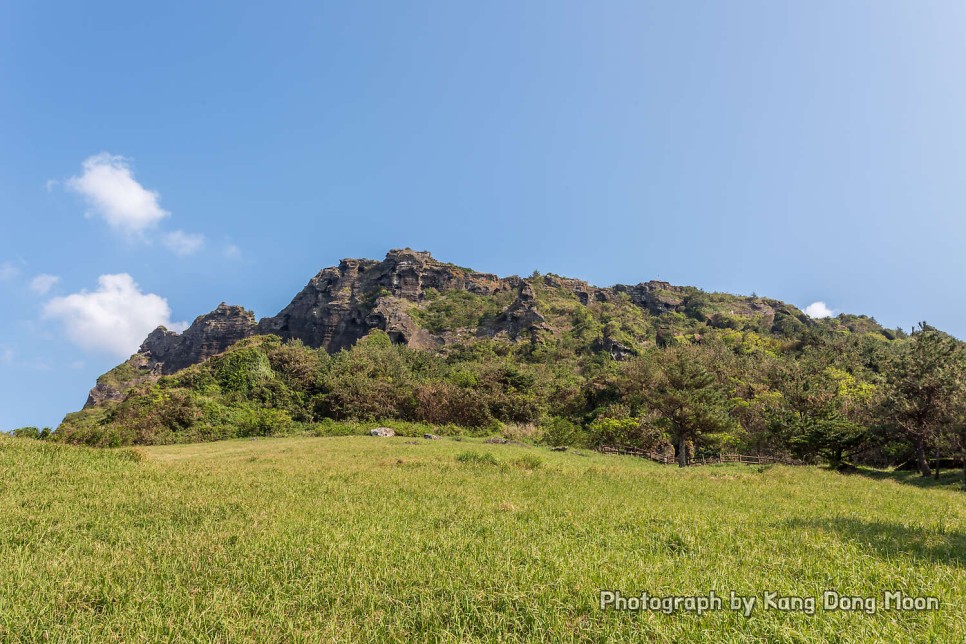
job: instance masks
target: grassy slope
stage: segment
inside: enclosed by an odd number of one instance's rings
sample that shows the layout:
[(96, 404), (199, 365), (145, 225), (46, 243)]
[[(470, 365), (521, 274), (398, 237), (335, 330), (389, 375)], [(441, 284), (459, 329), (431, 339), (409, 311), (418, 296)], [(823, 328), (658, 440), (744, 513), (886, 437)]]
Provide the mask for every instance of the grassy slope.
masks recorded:
[[(669, 641), (962, 641), (966, 636), (966, 506), (962, 493), (807, 468), (719, 466), (680, 471), (625, 457), (552, 453), (542, 449), (464, 442), (347, 437), (251, 440), (145, 448), (140, 462), (131, 451), (105, 451), (0, 438), (0, 640), (76, 639), (184, 639), (314, 641), (331, 639), (472, 640), (597, 639)], [(941, 613), (817, 614), (756, 613), (750, 621), (728, 611), (697, 616), (600, 612), (595, 605), (600, 587), (659, 594), (773, 590), (812, 596), (830, 588), (851, 594), (878, 594), (886, 588), (941, 597)], [(499, 465), (458, 460), (467, 451), (493, 454)]]

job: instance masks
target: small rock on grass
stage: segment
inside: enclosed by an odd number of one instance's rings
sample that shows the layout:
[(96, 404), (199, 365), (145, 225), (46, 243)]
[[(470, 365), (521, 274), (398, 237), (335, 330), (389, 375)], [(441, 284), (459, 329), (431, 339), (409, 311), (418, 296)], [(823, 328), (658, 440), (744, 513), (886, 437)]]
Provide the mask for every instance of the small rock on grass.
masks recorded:
[(395, 432), (393, 429), (386, 427), (377, 427), (370, 430), (370, 435), (377, 437), (391, 437), (395, 436)]

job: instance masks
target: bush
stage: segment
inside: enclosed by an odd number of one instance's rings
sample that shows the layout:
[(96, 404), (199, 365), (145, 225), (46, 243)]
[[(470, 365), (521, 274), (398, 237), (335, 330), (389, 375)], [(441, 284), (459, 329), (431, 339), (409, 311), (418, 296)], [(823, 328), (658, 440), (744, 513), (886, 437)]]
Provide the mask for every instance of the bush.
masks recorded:
[(482, 452), (472, 450), (463, 452), (456, 456), (456, 460), (461, 463), (467, 465), (499, 465), (499, 462), (493, 454), (486, 452)]
[(267, 355), (258, 347), (248, 347), (243, 349), (227, 352), (213, 361), (214, 372), (223, 391), (237, 393), (244, 396), (264, 381), (274, 376)]
[(50, 437), (51, 429), (48, 427), (41, 429), (31, 426), (14, 429), (10, 433), (11, 435), (20, 438), (27, 438), (39, 440), (45, 440)]
[(498, 298), (482, 296), (465, 291), (450, 291), (438, 297), (434, 297), (424, 309), (414, 309), (411, 314), (423, 327), (435, 332), (477, 326), (485, 318), (494, 316), (500, 312), (502, 303)]
[(288, 385), (296, 389), (314, 393), (321, 388), (321, 381), (323, 373), (324, 361), (328, 359), (328, 355), (306, 347), (299, 339), (273, 348), (268, 353), (268, 359), (272, 370), (279, 374)]
[(612, 418), (607, 417), (597, 419), (589, 426), (589, 443), (594, 445), (629, 446), (647, 450), (664, 451), (669, 448), (670, 444), (665, 433), (644, 418)]
[(251, 408), (239, 408), (235, 418), (235, 424), (238, 428), (238, 436), (268, 436), (292, 433), (294, 423), (290, 415), (285, 411), (277, 409)]
[(553, 417), (544, 425), (544, 432), (541, 441), (543, 444), (551, 446), (564, 446), (583, 447), (587, 445), (588, 439), (587, 434), (582, 427), (573, 422), (561, 417)]

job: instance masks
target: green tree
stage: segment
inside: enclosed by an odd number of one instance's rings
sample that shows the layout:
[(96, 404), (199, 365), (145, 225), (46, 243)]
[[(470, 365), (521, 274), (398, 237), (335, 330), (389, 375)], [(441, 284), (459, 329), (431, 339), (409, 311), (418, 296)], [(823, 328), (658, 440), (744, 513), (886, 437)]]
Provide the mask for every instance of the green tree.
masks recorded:
[(872, 384), (860, 381), (852, 374), (836, 367), (826, 366), (824, 360), (806, 359), (786, 365), (781, 374), (782, 403), (772, 410), (771, 429), (795, 455), (801, 458), (819, 457), (828, 461), (836, 469), (843, 463), (846, 452), (862, 445), (868, 438), (868, 419), (876, 389)]
[(666, 349), (659, 358), (658, 370), (645, 395), (649, 405), (658, 416), (657, 422), (665, 428), (676, 449), (679, 467), (686, 467), (689, 462), (688, 445), (710, 444), (719, 441), (739, 427), (729, 413), (730, 404), (724, 390), (698, 346), (681, 346)]
[(927, 458), (927, 450), (939, 444), (943, 433), (955, 425), (964, 394), (964, 355), (961, 343), (923, 322), (896, 354), (886, 374), (887, 389), (882, 412), (884, 420), (904, 439), (908, 441), (913, 449), (918, 470), (924, 476), (929, 476), (931, 472)]
[(51, 431), (49, 427), (46, 427), (42, 429), (32, 426), (16, 428), (10, 432), (10, 435), (21, 438), (28, 438), (40, 440), (45, 440), (50, 437)]

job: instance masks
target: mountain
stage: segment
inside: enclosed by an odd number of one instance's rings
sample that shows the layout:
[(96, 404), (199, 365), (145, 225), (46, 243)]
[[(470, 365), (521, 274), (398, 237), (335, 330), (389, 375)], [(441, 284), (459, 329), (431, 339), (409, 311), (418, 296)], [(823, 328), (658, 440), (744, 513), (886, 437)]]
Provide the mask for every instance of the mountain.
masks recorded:
[[(558, 335), (574, 328), (566, 310), (577, 302), (596, 318), (615, 318), (616, 323), (603, 324), (593, 346), (620, 360), (659, 338), (637, 324), (643, 319), (677, 313), (694, 320), (693, 327), (750, 328), (767, 333), (779, 334), (815, 323), (796, 307), (770, 299), (704, 293), (696, 288), (675, 286), (659, 281), (599, 288), (580, 280), (559, 277), (555, 275), (504, 278), (437, 261), (427, 252), (395, 248), (381, 261), (365, 259), (343, 259), (338, 266), (322, 269), (278, 315), (256, 321), (251, 311), (224, 303), (198, 318), (181, 334), (159, 327), (153, 331), (117, 377), (102, 378), (90, 393), (87, 407), (121, 399), (129, 383), (164, 374), (171, 374), (218, 354), (240, 340), (249, 336), (272, 334), (332, 353), (349, 348), (376, 328), (387, 333), (393, 342), (419, 349), (440, 349), (469, 337), (501, 337), (514, 342), (535, 341), (541, 334)], [(867, 319), (855, 318), (865, 330), (883, 331)]]
[[(382, 337), (408, 360), (433, 360), (439, 375), (422, 376), (407, 367), (412, 382), (439, 382), (449, 386), (461, 382), (458, 366), (480, 383), (485, 354), (541, 382), (530, 387), (532, 413), (510, 412), (487, 397), (488, 412), (475, 416), (472, 422), (503, 422), (515, 418), (533, 422), (554, 412), (579, 422), (590, 412), (587, 401), (554, 402), (562, 395), (555, 387), (587, 387), (594, 374), (658, 348), (681, 344), (729, 343), (738, 352), (760, 351), (772, 355), (793, 355), (818, 334), (843, 334), (887, 343), (897, 336), (868, 317), (843, 315), (835, 319), (812, 320), (796, 307), (773, 299), (705, 292), (697, 288), (652, 281), (604, 288), (554, 274), (502, 277), (438, 261), (427, 252), (395, 248), (383, 260), (347, 259), (318, 273), (279, 314), (257, 321), (249, 310), (223, 303), (179, 334), (161, 327), (150, 333), (134, 356), (98, 379), (82, 412), (69, 415), (56, 433), (63, 437), (91, 437), (92, 426), (108, 427), (150, 392), (171, 390), (178, 374), (196, 374), (254, 346), (265, 356), (261, 380), (286, 380), (275, 367), (279, 347), (297, 347), (300, 352), (316, 350), (320, 380), (297, 391), (303, 402), (280, 404), (230, 395), (224, 382), (207, 390), (196, 385), (183, 386), (194, 410), (214, 400), (230, 409), (250, 404), (262, 409), (285, 408), (290, 417), (312, 422), (327, 418), (374, 417), (376, 412), (349, 411), (334, 392), (345, 385), (333, 381), (331, 356), (355, 352), (364, 339)], [(420, 420), (450, 418), (431, 414), (412, 401), (416, 388), (384, 407), (381, 413)], [(524, 387), (496, 381), (488, 391), (511, 397), (519, 395)], [(463, 383), (459, 396), (476, 389)], [(585, 391), (573, 395), (593, 398), (596, 394)], [(208, 412), (192, 411), (200, 419)]]

